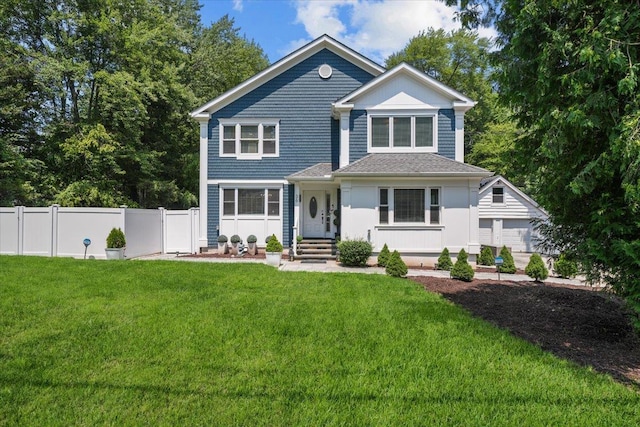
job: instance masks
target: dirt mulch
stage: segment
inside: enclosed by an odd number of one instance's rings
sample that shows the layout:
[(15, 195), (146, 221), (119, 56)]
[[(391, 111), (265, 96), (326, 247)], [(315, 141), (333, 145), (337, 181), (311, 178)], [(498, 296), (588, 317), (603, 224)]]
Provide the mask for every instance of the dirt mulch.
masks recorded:
[(530, 342), (560, 357), (611, 375), (617, 380), (627, 384), (640, 385), (640, 338), (633, 328), (631, 319), (632, 313), (624, 307), (623, 301), (607, 292), (583, 287), (521, 282), (478, 280), (469, 283), (448, 279), (429, 277), (411, 278), (423, 285), (426, 290), (442, 294), (445, 298), (466, 309), (471, 313)]

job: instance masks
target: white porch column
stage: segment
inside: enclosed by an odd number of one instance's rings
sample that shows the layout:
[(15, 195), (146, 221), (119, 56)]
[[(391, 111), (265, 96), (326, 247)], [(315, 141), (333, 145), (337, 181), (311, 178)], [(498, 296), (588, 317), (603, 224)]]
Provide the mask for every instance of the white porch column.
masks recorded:
[(464, 119), (465, 111), (461, 111), (456, 109), (455, 112), (455, 160), (460, 162), (464, 162)]
[(294, 254), (294, 256), (297, 256), (297, 235), (302, 234), (300, 228), (300, 210), (301, 190), (299, 184), (295, 182), (294, 187), (294, 207), (293, 230), (292, 243)]
[(207, 181), (208, 177), (208, 135), (209, 113), (204, 113), (194, 117), (200, 123), (200, 140), (199, 145), (200, 149), (199, 166), (199, 205), (200, 209), (199, 214), (200, 225), (199, 230), (198, 247), (203, 248), (208, 247), (208, 240), (207, 235), (208, 189)]
[(338, 119), (340, 124), (340, 134), (339, 167), (341, 168), (349, 164), (349, 140), (350, 134), (349, 130), (350, 120), (350, 113), (354, 106), (353, 104), (345, 104), (335, 105), (334, 103), (332, 115), (334, 119)]
[(479, 232), (479, 211), (478, 207), (479, 195), (479, 182), (473, 180), (469, 180), (469, 236), (468, 247), (469, 254), (473, 254), (477, 255), (480, 253)]

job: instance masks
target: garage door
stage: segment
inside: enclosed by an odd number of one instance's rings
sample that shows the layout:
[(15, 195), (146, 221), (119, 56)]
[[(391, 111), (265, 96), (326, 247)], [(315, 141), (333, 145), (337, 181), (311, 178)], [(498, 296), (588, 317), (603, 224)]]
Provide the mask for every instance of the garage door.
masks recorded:
[(534, 235), (534, 231), (532, 226), (529, 222), (529, 220), (525, 220), (505, 219), (503, 222), (502, 238), (503, 244), (515, 251), (522, 252), (535, 252), (534, 243), (535, 242)]
[(479, 243), (482, 245), (486, 245), (490, 246), (493, 245), (492, 238), (492, 219), (479, 219)]

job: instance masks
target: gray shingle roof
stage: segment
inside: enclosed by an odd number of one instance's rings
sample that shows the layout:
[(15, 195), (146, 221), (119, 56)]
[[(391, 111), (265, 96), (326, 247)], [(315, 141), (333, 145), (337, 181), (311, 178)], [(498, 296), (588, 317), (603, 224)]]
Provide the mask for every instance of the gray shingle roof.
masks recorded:
[(309, 167), (300, 171), (294, 173), (286, 177), (286, 179), (293, 180), (320, 180), (318, 179), (326, 180), (331, 179), (332, 169), (332, 163), (319, 163)]
[(368, 155), (344, 167), (334, 171), (334, 176), (464, 176), (487, 177), (494, 174), (490, 171), (471, 165), (459, 162), (431, 153), (377, 153)]

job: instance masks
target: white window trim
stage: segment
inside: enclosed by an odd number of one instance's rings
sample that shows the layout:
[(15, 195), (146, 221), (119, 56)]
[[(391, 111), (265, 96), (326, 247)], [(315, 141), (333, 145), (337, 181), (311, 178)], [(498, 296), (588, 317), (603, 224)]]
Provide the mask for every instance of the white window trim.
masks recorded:
[[(413, 227), (440, 228), (444, 227), (443, 214), (443, 196), (442, 187), (438, 186), (429, 186), (425, 187), (421, 186), (378, 186), (377, 204), (375, 209), (376, 213), (376, 227), (388, 227), (392, 228)], [(395, 196), (394, 191), (397, 189), (401, 190), (408, 189), (414, 189), (423, 190), (425, 193), (424, 213), (425, 217), (425, 222), (395, 222)], [(430, 224), (430, 193), (431, 189), (437, 189), (439, 192), (439, 224)], [(379, 223), (380, 213), (380, 189), (388, 189), (388, 223)]]
[[(373, 111), (368, 113), (367, 118), (367, 149), (369, 153), (414, 153), (418, 152), (433, 153), (438, 153), (438, 110), (421, 111), (411, 110), (409, 111)], [(392, 118), (395, 117), (411, 117), (411, 147), (393, 147), (393, 120), (389, 120), (389, 143), (387, 147), (372, 147), (372, 118)], [(433, 121), (433, 133), (432, 137), (433, 143), (433, 147), (415, 147), (415, 140), (416, 135), (415, 130), (415, 117), (432, 117)]]
[[(491, 205), (494, 206), (505, 206), (506, 204), (506, 194), (505, 187), (501, 186), (495, 186), (493, 187), (492, 187), (490, 196), (491, 198)], [(502, 196), (503, 201), (501, 202), (494, 202), (493, 193), (494, 189), (497, 188), (502, 188), (503, 191)]]
[[(234, 158), (241, 160), (258, 160), (267, 157), (279, 157), (279, 119), (251, 119), (239, 118), (237, 119), (219, 119), (219, 157)], [(241, 153), (240, 149), (241, 145), (240, 141), (241, 137), (240, 126), (258, 126), (258, 153)], [(264, 126), (275, 126), (275, 153), (271, 154), (266, 154), (263, 152)], [(235, 153), (223, 153), (224, 126), (235, 126)]]
[[(221, 185), (219, 188), (219, 216), (220, 220), (225, 219), (274, 219), (283, 219), (283, 187), (275, 185), (253, 185), (241, 184), (239, 185)], [(265, 198), (264, 201), (264, 214), (250, 214), (238, 215), (238, 189), (248, 189), (263, 190)], [(268, 215), (268, 190), (279, 190), (279, 210), (278, 215)], [(235, 194), (234, 207), (234, 215), (224, 215), (224, 190), (234, 190)]]

